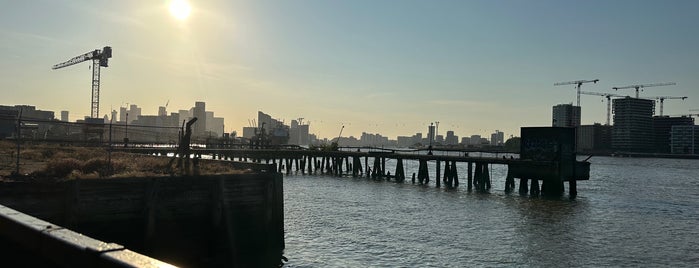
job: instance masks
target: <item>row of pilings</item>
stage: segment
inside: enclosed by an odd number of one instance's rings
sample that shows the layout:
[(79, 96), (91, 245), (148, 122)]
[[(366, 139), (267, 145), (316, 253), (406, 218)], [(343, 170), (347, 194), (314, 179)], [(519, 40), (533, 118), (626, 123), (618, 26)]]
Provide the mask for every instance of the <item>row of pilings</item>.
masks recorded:
[[(393, 179), (397, 182), (404, 182), (406, 178), (403, 158), (393, 158), (396, 162), (396, 167), (393, 173), (387, 170), (386, 164), (387, 158), (380, 156), (318, 156), (304, 155), (290, 158), (256, 158), (238, 157), (238, 161), (274, 164), (277, 172), (289, 174), (295, 171), (304, 174), (324, 174), (338, 176), (350, 175), (354, 177), (363, 177), (389, 180)], [(518, 192), (523, 195), (528, 194), (532, 196), (547, 195), (559, 196), (564, 192), (563, 181), (551, 179), (520, 178), (520, 182)], [(467, 162), (467, 189), (482, 192), (488, 192), (492, 186), (491, 175), (489, 170), (491, 164), (486, 162)], [(436, 187), (441, 187), (454, 188), (460, 186), (456, 161), (442, 160), (433, 160), (436, 162), (435, 169), (435, 181)], [(411, 182), (426, 185), (430, 182), (430, 175), (428, 165), (428, 160), (420, 159), (417, 173), (412, 174)], [(510, 193), (515, 190), (515, 174), (508, 168), (505, 184), (505, 192)], [(569, 195), (574, 198), (577, 194), (576, 180), (569, 180)], [(213, 155), (214, 159), (236, 160), (228, 155)]]

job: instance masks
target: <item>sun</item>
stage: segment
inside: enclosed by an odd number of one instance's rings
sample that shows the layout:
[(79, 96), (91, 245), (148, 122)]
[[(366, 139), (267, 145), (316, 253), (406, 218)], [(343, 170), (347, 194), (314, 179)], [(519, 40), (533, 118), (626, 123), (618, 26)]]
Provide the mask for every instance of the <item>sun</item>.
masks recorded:
[(188, 1), (186, 0), (171, 0), (169, 6), (169, 11), (172, 16), (179, 20), (185, 20), (190, 14), (191, 10), (191, 6), (190, 6)]

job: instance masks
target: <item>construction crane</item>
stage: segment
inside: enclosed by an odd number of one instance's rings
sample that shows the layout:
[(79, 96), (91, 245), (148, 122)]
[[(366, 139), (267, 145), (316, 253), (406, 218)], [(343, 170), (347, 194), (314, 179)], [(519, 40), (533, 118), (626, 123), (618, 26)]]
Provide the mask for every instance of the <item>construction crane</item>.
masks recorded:
[(659, 83), (649, 84), (637, 85), (633, 85), (618, 87), (613, 87), (614, 90), (634, 88), (636, 92), (636, 98), (639, 98), (639, 89), (641, 89), (649, 87), (666, 86), (671, 85), (676, 85), (676, 83), (672, 82), (668, 82), (670, 83)]
[(580, 88), (582, 84), (592, 82), (596, 84), (599, 80), (600, 79), (595, 79), (593, 80), (581, 80), (575, 81), (563, 82), (555, 83), (554, 86), (567, 85), (573, 84), (576, 85), (577, 95), (577, 106), (580, 106), (580, 97), (581, 91), (580, 93)]
[(585, 91), (580, 91), (580, 94), (589, 95), (604, 96), (607, 100), (607, 108), (606, 125), (610, 125), (611, 104), (611, 97), (626, 97), (626, 96), (608, 93), (589, 92)]
[(100, 76), (100, 67), (108, 67), (108, 59), (112, 57), (112, 48), (109, 46), (105, 46), (102, 50), (98, 49), (75, 57), (67, 61), (54, 65), (51, 69), (58, 69), (66, 67), (90, 60), (93, 60), (92, 71), (93, 71), (92, 78), (92, 86), (91, 109), (91, 118), (99, 118), (99, 98)]
[(654, 97), (649, 97), (654, 99), (659, 100), (660, 104), (660, 114), (658, 115), (662, 116), (663, 114), (663, 108), (664, 100), (667, 99), (678, 99), (683, 100), (688, 98), (686, 96), (680, 97), (662, 96), (658, 96)]

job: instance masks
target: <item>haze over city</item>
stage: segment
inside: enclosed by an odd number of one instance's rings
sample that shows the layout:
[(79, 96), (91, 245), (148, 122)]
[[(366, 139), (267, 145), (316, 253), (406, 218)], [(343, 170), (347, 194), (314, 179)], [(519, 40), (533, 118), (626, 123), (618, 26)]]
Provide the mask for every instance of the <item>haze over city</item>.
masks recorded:
[[(363, 131), (392, 137), (426, 131), (430, 122), (441, 121), (440, 132), (453, 129), (459, 137), (473, 134), (488, 135), (497, 129), (518, 136), (520, 126), (550, 126), (552, 105), (576, 102), (574, 86), (552, 86), (556, 82), (599, 78), (598, 84), (585, 84), (582, 90), (634, 96), (633, 90), (614, 91), (611, 87), (662, 82), (677, 82), (675, 86), (650, 88), (640, 93), (644, 96), (688, 96), (687, 100), (666, 100), (664, 114), (677, 115), (699, 108), (698, 77), (699, 66), (698, 1), (264, 1), (188, 1), (190, 9), (170, 10), (169, 1), (55, 1), (3, 1), (0, 5), (0, 90), (3, 104), (29, 104), (45, 110), (71, 110), (71, 121), (90, 115), (90, 63), (53, 71), (50, 66), (103, 46), (111, 46), (115, 54), (101, 74), (100, 116), (127, 104), (138, 104), (145, 114), (154, 114), (167, 103), (173, 110), (191, 107), (194, 101), (206, 101), (208, 109), (225, 118), (225, 132), (239, 131), (261, 111), (287, 121), (303, 116), (318, 137), (335, 137), (344, 124), (344, 136), (360, 136)], [(607, 105), (601, 96), (581, 96), (582, 124), (605, 123)]]

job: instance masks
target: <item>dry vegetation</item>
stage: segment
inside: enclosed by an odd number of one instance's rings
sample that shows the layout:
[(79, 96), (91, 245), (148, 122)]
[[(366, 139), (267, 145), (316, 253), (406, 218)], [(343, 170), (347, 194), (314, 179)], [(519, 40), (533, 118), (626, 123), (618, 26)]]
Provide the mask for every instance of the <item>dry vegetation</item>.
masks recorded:
[[(106, 148), (100, 147), (90, 147), (62, 146), (53, 144), (47, 145), (35, 145), (23, 144), (20, 151), (20, 173), (22, 177), (62, 179), (122, 177), (170, 176), (174, 168), (169, 165), (171, 158), (115, 152), (111, 154), (111, 172), (108, 160), (108, 152)], [(0, 141), (0, 178), (7, 178), (16, 170), (16, 144), (5, 141)], [(244, 173), (245, 171), (233, 169), (229, 163), (218, 161), (201, 161), (199, 169), (201, 174), (219, 174)]]

